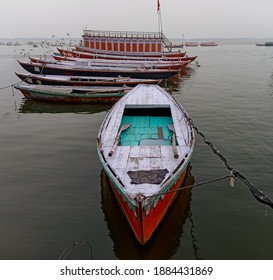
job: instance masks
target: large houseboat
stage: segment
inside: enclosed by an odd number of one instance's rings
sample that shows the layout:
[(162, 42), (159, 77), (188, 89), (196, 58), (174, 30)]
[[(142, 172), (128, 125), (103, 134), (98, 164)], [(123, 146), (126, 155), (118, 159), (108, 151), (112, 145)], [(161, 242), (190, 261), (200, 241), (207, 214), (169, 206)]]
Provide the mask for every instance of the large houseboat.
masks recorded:
[(141, 52), (150, 53), (159, 53), (163, 52), (166, 47), (169, 51), (171, 48), (171, 43), (162, 32), (144, 32), (122, 31), (104, 31), (90, 30), (84, 29), (82, 37), (83, 39), (81, 46), (87, 48), (98, 50), (103, 50), (113, 52), (122, 52), (143, 53)]

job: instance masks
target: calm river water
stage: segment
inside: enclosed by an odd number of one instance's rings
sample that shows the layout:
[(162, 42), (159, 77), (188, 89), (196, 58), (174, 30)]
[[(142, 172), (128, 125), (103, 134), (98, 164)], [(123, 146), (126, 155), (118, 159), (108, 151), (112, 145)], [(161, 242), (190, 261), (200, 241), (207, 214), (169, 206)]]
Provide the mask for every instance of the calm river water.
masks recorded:
[[(96, 134), (110, 106), (55, 104), (26, 100), (21, 93), (9, 87), (0, 91), (0, 241), (0, 259), (55, 260), (67, 249), (67, 258), (91, 259), (90, 244), (93, 259), (245, 259), (273, 259), (273, 210), (256, 201), (246, 186), (236, 179), (234, 188), (229, 187), (227, 179), (182, 192), (149, 244), (141, 246), (136, 242), (110, 190), (96, 152)], [(273, 48), (257, 47), (253, 44), (243, 45), (238, 44), (213, 47), (187, 48), (188, 55), (198, 55), (199, 67), (193, 65), (181, 79), (172, 83), (175, 97), (182, 103), (196, 125), (226, 158), (231, 166), (241, 172), (259, 189), (273, 200)], [(186, 184), (198, 183), (228, 174), (228, 170), (217, 156), (213, 153), (198, 135)], [(13, 47), (0, 45), (0, 89), (19, 81), (14, 72), (23, 70), (17, 62), (26, 52), (43, 54), (46, 50), (25, 45)], [(76, 242), (75, 250), (68, 249)]]

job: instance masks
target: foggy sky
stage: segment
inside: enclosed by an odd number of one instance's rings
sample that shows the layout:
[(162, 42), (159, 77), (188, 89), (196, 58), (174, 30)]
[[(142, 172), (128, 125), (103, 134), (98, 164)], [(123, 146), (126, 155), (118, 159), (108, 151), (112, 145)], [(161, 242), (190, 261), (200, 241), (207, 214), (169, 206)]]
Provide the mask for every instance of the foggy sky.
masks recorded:
[[(54, 35), (58, 37), (71, 37), (81, 37), (83, 27), (94, 30), (139, 31), (158, 31), (157, 0), (79, 0), (75, 1), (63, 0), (1, 0), (0, 38), (29, 37), (50, 37)], [(169, 38), (265, 38), (273, 38), (273, 0), (160, 0), (162, 22), (164, 34)]]

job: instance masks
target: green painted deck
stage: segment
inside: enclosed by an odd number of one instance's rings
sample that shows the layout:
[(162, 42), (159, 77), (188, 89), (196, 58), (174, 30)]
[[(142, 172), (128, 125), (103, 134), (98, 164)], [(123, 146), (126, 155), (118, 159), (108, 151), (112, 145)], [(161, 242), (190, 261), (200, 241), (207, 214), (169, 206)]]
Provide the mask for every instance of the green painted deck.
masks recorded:
[(130, 127), (121, 133), (120, 146), (127, 146), (150, 145), (163, 145), (168, 146), (172, 145), (171, 141), (172, 133), (168, 128), (168, 126), (173, 124), (172, 118), (169, 116), (123, 116), (121, 123), (121, 127), (124, 124), (130, 124)]

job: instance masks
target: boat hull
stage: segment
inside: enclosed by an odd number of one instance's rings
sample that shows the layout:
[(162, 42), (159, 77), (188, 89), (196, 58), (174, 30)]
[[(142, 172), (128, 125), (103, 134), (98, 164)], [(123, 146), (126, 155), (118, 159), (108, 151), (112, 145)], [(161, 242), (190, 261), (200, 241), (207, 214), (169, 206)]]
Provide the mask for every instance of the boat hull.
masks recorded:
[(88, 59), (90, 60), (82, 59), (81, 60), (75, 59), (74, 61), (60, 60), (56, 61), (49, 58), (29, 57), (32, 63), (38, 63), (45, 64), (78, 66), (80, 65), (84, 67), (88, 66), (93, 67), (105, 67), (105, 66), (114, 68), (115, 67), (136, 68), (140, 67), (148, 69), (161, 69), (178, 70), (184, 68), (192, 61), (191, 58), (187, 59), (186, 57), (183, 61), (160, 61), (162, 62), (154, 61), (136, 61), (126, 60), (122, 61), (120, 60)]
[(26, 87), (19, 85), (15, 85), (15, 88), (21, 91), (25, 98), (36, 100), (55, 102), (76, 103), (97, 103), (95, 104), (102, 103), (114, 103), (122, 97), (126, 93), (122, 91), (110, 92), (81, 92), (83, 93), (77, 92), (78, 93), (68, 92), (54, 91), (54, 88), (46, 90), (42, 90), (38, 88), (32, 87)]
[(200, 46), (207, 46), (208, 47), (217, 46), (219, 45), (215, 42), (204, 42), (200, 43)]
[(194, 184), (194, 178), (191, 173), (191, 167), (189, 166), (182, 186), (184, 191), (178, 193), (173, 203), (155, 233), (151, 238), (147, 246), (139, 246), (126, 221), (120, 208), (117, 205), (116, 197), (114, 195), (107, 175), (104, 170), (101, 173), (101, 194), (102, 208), (109, 232), (111, 238), (114, 244), (115, 255), (120, 259), (139, 259), (139, 256), (145, 254), (145, 259), (156, 260), (163, 260), (170, 259), (176, 250), (186, 221), (190, 214), (190, 208), (192, 189), (190, 186)]
[(186, 42), (185, 45), (187, 47), (196, 47), (200, 44), (197, 42)]
[(128, 86), (132, 87), (141, 84), (158, 84), (163, 80), (153, 79), (155, 80), (147, 79), (140, 79), (120, 78), (106, 79), (108, 78), (103, 79), (100, 77), (96, 78), (85, 76), (86, 77), (74, 76), (70, 76), (58, 78), (58, 75), (47, 76), (45, 75), (34, 75), (23, 73), (16, 73), (17, 76), (23, 81), (30, 84), (46, 85), (69, 86), (101, 86), (105, 87), (120, 86)]
[(169, 189), (171, 192), (165, 195), (164, 198), (159, 200), (156, 206), (151, 208), (148, 214), (146, 212), (141, 206), (141, 203), (137, 207), (137, 214), (132, 210), (123, 198), (123, 197), (119, 192), (114, 181), (110, 179), (110, 184), (114, 194), (122, 211), (125, 216), (127, 221), (139, 243), (144, 244), (150, 239), (153, 234), (155, 230), (161, 222), (174, 201), (177, 194), (176, 190), (183, 184), (184, 179), (186, 175), (187, 170), (183, 170), (183, 171), (179, 176), (176, 181)]
[(170, 78), (179, 74), (180, 70), (154, 69), (156, 70), (146, 69), (140, 69), (140, 70), (128, 68), (118, 69), (107, 69), (107, 67), (103, 68), (99, 68), (95, 67), (91, 69), (85, 68), (68, 67), (62, 65), (56, 66), (34, 63), (29, 63), (19, 62), (22, 67), (27, 71), (33, 74), (56, 75), (82, 76), (87, 76), (110, 77), (117, 77), (121, 76), (142, 79), (166, 79)]
[(110, 94), (95, 94), (91, 97), (77, 97), (73, 96), (69, 97), (59, 96), (53, 96), (51, 95), (49, 96), (45, 94), (40, 94), (36, 92), (27, 90), (21, 90), (22, 93), (25, 97), (29, 99), (45, 101), (56, 102), (77, 103), (94, 103), (98, 104), (105, 103), (114, 103), (118, 100), (124, 95), (122, 94), (119, 95), (115, 94), (116, 95)]
[[(165, 55), (159, 56), (129, 56), (124, 53), (119, 55), (108, 54), (106, 53), (92, 53), (81, 50), (82, 51), (76, 50), (67, 50), (58, 48), (59, 53), (63, 56), (68, 59), (74, 58), (89, 59), (95, 59), (116, 60), (124, 60), (145, 61), (179, 61), (185, 59), (186, 59), (185, 53), (178, 57), (174, 56), (163, 56)], [(61, 56), (55, 56), (53, 57), (57, 60), (61, 60)]]

